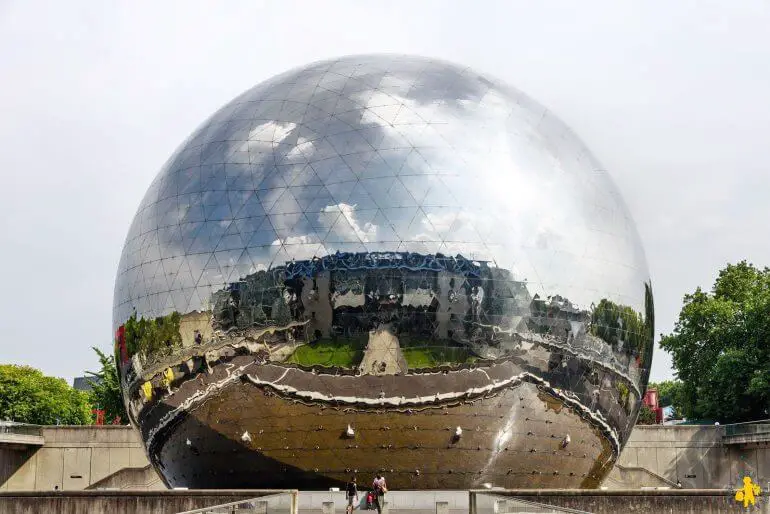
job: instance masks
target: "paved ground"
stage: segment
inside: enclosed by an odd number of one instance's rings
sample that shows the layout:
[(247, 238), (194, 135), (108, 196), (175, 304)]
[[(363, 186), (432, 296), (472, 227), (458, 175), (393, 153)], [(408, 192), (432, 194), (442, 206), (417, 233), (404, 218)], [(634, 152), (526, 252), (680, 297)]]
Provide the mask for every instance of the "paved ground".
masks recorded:
[(369, 340), (361, 365), (361, 369), (364, 374), (377, 375), (393, 375), (407, 372), (407, 366), (406, 361), (401, 350), (398, 338), (393, 334), (390, 324), (382, 324), (374, 331), (370, 333)]
[[(390, 509), (387, 514), (436, 514), (435, 509)], [(299, 509), (299, 514), (323, 514), (322, 509)], [(465, 509), (450, 509), (447, 514), (467, 514), (469, 510)], [(342, 509), (335, 509), (335, 514), (345, 514), (344, 506)], [(376, 510), (371, 511), (363, 511), (364, 513), (373, 514), (377, 514)]]

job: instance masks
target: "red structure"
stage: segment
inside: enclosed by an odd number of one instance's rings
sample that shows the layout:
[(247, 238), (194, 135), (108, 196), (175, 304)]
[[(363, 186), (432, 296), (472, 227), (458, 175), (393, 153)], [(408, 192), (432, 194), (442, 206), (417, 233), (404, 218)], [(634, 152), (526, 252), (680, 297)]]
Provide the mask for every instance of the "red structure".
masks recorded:
[(655, 414), (655, 423), (658, 424), (662, 423), (663, 419), (663, 409), (659, 406), (658, 393), (657, 388), (648, 388), (643, 398), (643, 404), (652, 410)]
[(95, 416), (95, 425), (104, 425), (105, 417), (105, 410), (103, 409), (93, 409), (92, 412)]

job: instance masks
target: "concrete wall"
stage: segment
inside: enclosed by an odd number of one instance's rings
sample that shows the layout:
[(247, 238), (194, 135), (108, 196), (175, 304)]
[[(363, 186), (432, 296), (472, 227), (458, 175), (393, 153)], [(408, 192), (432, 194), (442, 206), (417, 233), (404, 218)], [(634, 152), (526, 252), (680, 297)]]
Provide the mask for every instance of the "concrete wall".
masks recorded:
[[(53, 490), (57, 485), (60, 490), (81, 490), (115, 473), (128, 468), (143, 468), (149, 465), (137, 432), (129, 427), (115, 426), (85, 427), (43, 427), (42, 434), (45, 442), (43, 447), (20, 450), (0, 447), (0, 491), (42, 491)], [(149, 488), (165, 488), (159, 480), (147, 484)]]
[[(617, 463), (624, 467), (645, 469), (675, 484), (678, 479), (685, 488), (701, 488), (719, 489), (736, 486), (745, 475), (751, 475), (764, 489), (770, 481), (770, 449), (769, 445), (751, 447), (725, 446), (722, 442), (724, 427), (714, 426), (636, 426)], [(603, 485), (611, 488), (614, 481), (621, 473), (616, 467)], [(651, 484), (621, 484), (620, 487), (633, 488)]]

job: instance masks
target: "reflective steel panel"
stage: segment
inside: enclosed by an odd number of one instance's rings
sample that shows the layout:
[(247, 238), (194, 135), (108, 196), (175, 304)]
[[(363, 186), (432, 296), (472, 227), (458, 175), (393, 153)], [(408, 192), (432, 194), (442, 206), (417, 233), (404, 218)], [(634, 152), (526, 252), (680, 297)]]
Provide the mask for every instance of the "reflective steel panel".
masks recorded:
[(139, 426), (151, 460), (169, 486), (327, 488), (344, 482), (352, 474), (385, 473), (391, 487), (425, 488), (512, 487), (596, 487), (611, 468), (636, 419), (652, 358), (654, 319), (651, 287), (644, 255), (634, 224), (609, 175), (567, 126), (525, 94), (496, 79), (453, 64), (413, 56), (365, 55), (323, 61), (287, 72), (251, 88), (218, 111), (185, 141), (159, 172), (142, 201), (128, 233), (115, 286), (114, 315), (116, 354), (131, 421)]

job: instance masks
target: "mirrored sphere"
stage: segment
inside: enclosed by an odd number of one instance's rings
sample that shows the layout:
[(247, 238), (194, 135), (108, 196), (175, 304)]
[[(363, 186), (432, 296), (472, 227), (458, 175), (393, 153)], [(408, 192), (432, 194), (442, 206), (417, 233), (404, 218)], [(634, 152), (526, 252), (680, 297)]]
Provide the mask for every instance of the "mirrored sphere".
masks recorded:
[(652, 294), (644, 253), (632, 219), (609, 175), (567, 126), (524, 93), (496, 79), (450, 63), (412, 56), (366, 55), (329, 60), (294, 69), (253, 87), (216, 112), (179, 147), (151, 184), (130, 227), (119, 265), (114, 298), (115, 348), (128, 415), (141, 432), (150, 459), (168, 486), (203, 488), (324, 488), (342, 485), (354, 473), (364, 485), (382, 471), (390, 488), (565, 487), (596, 487), (612, 467), (637, 418), (652, 358), (654, 322)]

